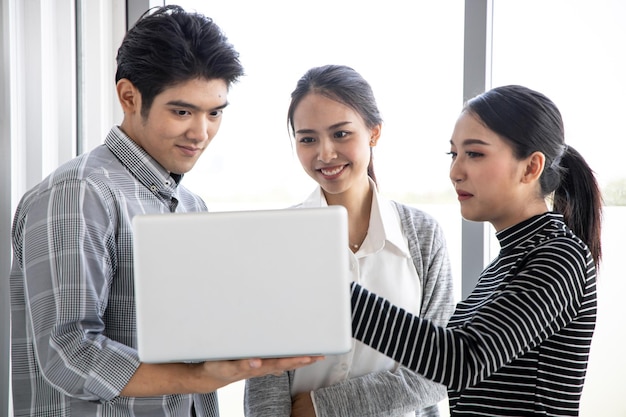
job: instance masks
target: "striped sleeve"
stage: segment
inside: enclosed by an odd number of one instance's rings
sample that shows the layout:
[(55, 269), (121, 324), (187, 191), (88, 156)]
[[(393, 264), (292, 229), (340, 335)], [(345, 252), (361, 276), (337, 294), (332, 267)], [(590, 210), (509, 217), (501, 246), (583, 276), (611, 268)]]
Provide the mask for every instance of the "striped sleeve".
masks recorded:
[[(355, 338), (367, 344), (426, 377), (458, 391), (481, 382), (499, 369), (537, 346), (571, 323), (581, 308), (588, 269), (591, 261), (585, 251), (571, 239), (555, 239), (533, 251), (524, 264), (512, 269), (506, 285), (494, 289), (492, 295), (460, 325), (446, 329), (434, 325), (428, 321), (412, 315), (352, 282), (353, 333)], [(489, 280), (490, 274), (501, 276), (504, 269), (500, 263), (494, 271), (486, 270), (481, 279)]]

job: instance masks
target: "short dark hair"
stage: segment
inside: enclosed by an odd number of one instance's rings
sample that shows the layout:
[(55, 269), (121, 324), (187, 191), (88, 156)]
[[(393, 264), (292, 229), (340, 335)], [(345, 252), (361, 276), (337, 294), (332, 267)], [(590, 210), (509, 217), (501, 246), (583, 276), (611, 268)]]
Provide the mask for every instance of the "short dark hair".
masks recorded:
[(127, 32), (117, 53), (117, 69), (115, 79), (116, 83), (124, 78), (132, 82), (142, 95), (142, 116), (147, 115), (155, 97), (168, 87), (197, 78), (209, 80), (218, 79), (224, 80), (229, 87), (244, 73), (238, 53), (218, 26), (210, 18), (198, 13), (187, 12), (179, 6), (171, 5), (151, 9), (142, 15), (131, 29)]
[(594, 173), (580, 153), (572, 147), (565, 144), (563, 119), (560, 112), (555, 104), (543, 94), (523, 86), (515, 85), (509, 85), (494, 88), (469, 100), (463, 110), (479, 118), (486, 127), (497, 134), (511, 145), (516, 158), (523, 159), (538, 151), (545, 155), (545, 166), (540, 178), (541, 191), (544, 197), (553, 193), (553, 209), (563, 214), (566, 224), (588, 245), (597, 265), (601, 258), (601, 228), (602, 198)]
[[(353, 109), (362, 117), (367, 127), (371, 129), (383, 122), (373, 91), (370, 85), (359, 73), (349, 66), (341, 65), (326, 65), (309, 69), (300, 79), (291, 95), (291, 101), (288, 111), (287, 119), (291, 134), (295, 136), (293, 121), (294, 112), (302, 99), (310, 93), (316, 93), (343, 104)], [(370, 160), (368, 168), (368, 175), (376, 183), (376, 178), (373, 165), (373, 154), (370, 152)]]

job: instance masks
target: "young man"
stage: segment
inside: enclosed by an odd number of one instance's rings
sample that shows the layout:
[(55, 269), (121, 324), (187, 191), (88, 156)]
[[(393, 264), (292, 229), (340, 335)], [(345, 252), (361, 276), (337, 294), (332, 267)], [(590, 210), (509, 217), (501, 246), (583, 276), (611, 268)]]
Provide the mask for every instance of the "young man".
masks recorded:
[[(207, 210), (204, 202), (180, 184), (183, 175), (190, 170), (218, 131), (229, 88), (244, 72), (237, 53), (211, 19), (168, 5), (143, 17), (127, 34), (118, 52), (116, 81), (119, 100), (124, 112), (123, 124), (112, 128), (103, 145), (61, 166), (22, 198), (15, 215), (12, 238), (14, 253), (11, 275), (13, 405), (16, 416), (218, 416), (215, 390), (237, 380), (283, 371), (314, 362), (316, 358), (301, 358), (207, 362), (195, 364), (140, 364), (136, 349), (136, 328), (133, 292), (133, 262), (131, 219), (138, 213), (186, 212)], [(163, 236), (163, 246), (180, 244)]]

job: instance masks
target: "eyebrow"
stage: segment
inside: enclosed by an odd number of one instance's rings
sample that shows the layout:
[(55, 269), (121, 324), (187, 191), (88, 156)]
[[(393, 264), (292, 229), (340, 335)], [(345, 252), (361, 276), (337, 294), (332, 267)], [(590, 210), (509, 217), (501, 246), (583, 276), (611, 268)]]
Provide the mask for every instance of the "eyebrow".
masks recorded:
[[(173, 100), (168, 102), (167, 101), (166, 105), (174, 107), (179, 107), (188, 109), (196, 111), (204, 111), (200, 107), (194, 104), (181, 100)], [(230, 103), (226, 102), (225, 103), (219, 106), (218, 106), (208, 110), (210, 111), (221, 110), (227, 107)]]
[[(469, 139), (464, 139), (461, 144), (461, 145), (465, 146), (470, 145), (486, 145), (486, 146), (490, 145), (490, 144), (480, 139), (479, 139), (467, 138)], [(451, 139), (449, 144), (454, 145), (453, 141)]]
[[(336, 129), (352, 123), (353, 122), (347, 121), (343, 121), (337, 123), (330, 126), (329, 126), (328, 130), (334, 130)], [(297, 134), (306, 134), (315, 133), (315, 129), (301, 129), (296, 131)]]

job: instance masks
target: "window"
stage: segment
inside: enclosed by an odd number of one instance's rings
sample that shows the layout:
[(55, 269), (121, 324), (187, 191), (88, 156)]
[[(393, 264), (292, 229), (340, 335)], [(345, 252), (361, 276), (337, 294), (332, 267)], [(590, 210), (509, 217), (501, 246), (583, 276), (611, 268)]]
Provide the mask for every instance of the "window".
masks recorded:
[(234, 203), (282, 206), (300, 201), (312, 191), (313, 183), (304, 173), (295, 156), (287, 130), (286, 117), (290, 94), (300, 76), (311, 67), (331, 63), (350, 65), (362, 74), (372, 86), (384, 119), (383, 136), (375, 150), (375, 163), (382, 191), (393, 197), (418, 203), (451, 201), (452, 193), (448, 178), (448, 139), (461, 106), (463, 8), (430, 2), (412, 10), (404, 2), (393, 0), (383, 8), (356, 1), (335, 2), (324, 0), (306, 9), (281, 3), (280, 13), (275, 13), (271, 4), (251, 1), (245, 4), (246, 14), (240, 13), (242, 5), (223, 2), (208, 6), (201, 0), (177, 2), (189, 10), (197, 10), (215, 19), (238, 50), (247, 74), (231, 91), (221, 130), (208, 151), (186, 179), (188, 185), (202, 194), (211, 207), (218, 207), (223, 203), (230, 206)]
[(619, 0), (537, 0), (513, 1), (493, 0), (493, 32), (492, 85), (522, 84), (543, 92), (555, 102), (561, 111), (565, 123), (566, 142), (577, 149), (594, 169), (603, 191), (605, 203), (603, 230), (603, 262), (599, 271), (598, 294), (598, 317), (581, 408), (581, 416), (608, 415), (625, 415), (626, 407), (620, 399), (623, 392), (622, 376), (626, 371), (626, 361), (621, 353), (622, 347), (626, 341), (626, 331), (623, 324), (626, 317), (622, 306), (626, 290), (622, 265), (618, 262), (623, 251), (622, 236), (626, 228), (626, 172), (623, 161), (626, 148), (622, 119), (626, 111), (626, 78), (626, 53), (624, 49), (626, 38), (626, 3)]
[[(392, 0), (382, 3), (321, 0), (303, 7), (299, 2), (208, 2), (201, 0), (170, 1), (214, 18), (240, 52), (247, 74), (233, 89), (221, 132), (197, 166), (185, 179), (185, 184), (202, 195), (212, 209), (284, 207), (304, 199), (314, 185), (303, 172), (292, 149), (285, 119), (290, 94), (298, 78), (310, 67), (330, 63), (348, 64), (360, 72), (372, 85), (385, 121), (383, 136), (375, 151), (376, 169), (383, 195), (420, 207), (436, 216), (445, 229), (456, 277), (460, 278), (460, 216), (448, 179), (447, 141), (462, 104), (464, 2), (407, 2)], [(621, 0), (493, 0), (492, 86), (519, 83), (544, 92), (557, 103), (565, 118), (567, 141), (581, 152), (596, 170), (605, 196), (604, 259), (599, 278), (599, 315), (580, 416), (626, 414), (626, 405), (619, 401), (623, 384), (618, 378), (626, 371), (626, 361), (620, 351), (626, 340), (622, 305), (626, 286), (617, 262), (623, 251), (618, 240), (626, 229), (626, 173), (622, 161), (626, 146), (620, 120), (625, 112), (626, 34), (626, 4)], [(3, 203), (1, 228), (7, 235), (17, 197), (74, 151), (74, 133), (91, 132), (80, 144), (86, 151), (101, 142), (111, 123), (121, 120), (119, 108), (111, 95), (111, 70), (101, 57), (113, 57), (121, 39), (124, 9), (134, 0), (116, 0), (109, 3), (65, 0), (53, 10), (40, 1), (26, 7), (16, 0), (1, 0), (2, 52), (6, 59), (2, 80), (6, 93), (0, 109), (3, 135), (14, 139), (2, 143), (5, 181), (12, 197)], [(77, 41), (89, 46), (82, 62), (85, 72), (101, 74), (83, 86), (83, 130), (72, 126), (73, 112), (65, 111), (61, 119), (36, 111), (25, 126), (26, 103), (41, 102), (41, 90), (49, 93), (70, 74), (65, 66), (72, 59), (44, 48), (33, 49), (28, 42), (55, 39), (32, 35), (42, 32), (64, 37), (54, 47), (71, 48), (66, 32), (75, 30), (69, 20), (76, 12), (88, 17)], [(219, 390), (222, 415), (234, 416), (241, 407), (241, 383)], [(0, 319), (0, 385), (8, 379), (9, 321)], [(24, 93), (24, 79), (42, 79), (41, 70), (48, 74), (47, 82)], [(21, 71), (27, 51), (46, 65), (26, 65), (33, 72)], [(8, 240), (0, 246), (6, 272), (11, 258)], [(23, 134), (29, 129), (51, 124), (55, 129), (42, 129), (46, 136)], [(58, 151), (45, 152), (49, 143), (58, 144)], [(27, 18), (34, 9), (42, 21)], [(27, 156), (22, 144), (32, 144)], [(144, 0), (141, 6), (163, 1)], [(51, 73), (49, 62), (58, 64)]]
[[(398, 0), (378, 8), (358, 1), (318, 2), (311, 8), (281, 6), (280, 13), (272, 14), (268, 3), (249, 2), (244, 16), (226, 2), (208, 6), (198, 0), (187, 0), (178, 3), (214, 18), (241, 53), (247, 76), (232, 90), (230, 107), (220, 133), (186, 183), (201, 193), (212, 208), (289, 205), (306, 197), (313, 185), (301, 169), (291, 147), (285, 122), (289, 95), (299, 77), (311, 66), (332, 63), (350, 64), (372, 84), (385, 120), (383, 137), (374, 154), (382, 192), (392, 198), (418, 205), (437, 216), (446, 230), (456, 276), (460, 278), (460, 222), (457, 205), (451, 199), (447, 176), (448, 162), (443, 153), (462, 102), (463, 3), (420, 2), (410, 9)], [(626, 177), (621, 163), (626, 141), (617, 139), (620, 117), (625, 111), (626, 81), (618, 75), (626, 73), (626, 55), (624, 51), (626, 6), (618, 0), (493, 1), (493, 16), (491, 86), (517, 83), (542, 91), (557, 103), (565, 120), (567, 142), (578, 149), (596, 171), (605, 196), (604, 258), (599, 283), (600, 311), (581, 415), (593, 415), (592, 409), (624, 413), (623, 404), (608, 404), (606, 398), (619, 398), (616, 365), (624, 372), (626, 363), (616, 351), (626, 340), (625, 333), (606, 330), (623, 328), (617, 320), (625, 315), (618, 307), (625, 289), (617, 269), (618, 231), (625, 231)], [(615, 395), (600, 395), (613, 388)]]
[[(344, 64), (353, 67), (371, 84), (384, 120), (382, 137), (374, 151), (375, 167), (381, 193), (392, 199), (418, 206), (436, 217), (446, 232), (455, 277), (460, 278), (460, 214), (455, 195), (448, 179), (449, 157), (449, 138), (462, 105), (463, 61), (463, 2), (422, 2), (412, 4), (399, 0), (391, 0), (383, 4), (350, 0), (335, 1), (321, 0), (303, 7), (301, 3), (277, 2), (216, 2), (209, 5), (202, 0), (167, 1), (200, 12), (214, 19), (240, 53), (246, 74), (232, 89), (220, 131), (197, 165), (185, 178), (185, 184), (203, 197), (211, 210), (286, 207), (305, 199), (316, 185), (303, 171), (292, 147), (292, 140), (288, 134), (286, 118), (291, 93), (300, 77), (311, 67), (328, 64)], [(234, 415), (241, 406), (241, 383), (220, 390), (220, 402), (222, 409), (232, 403), (235, 410), (221, 411), (226, 415)], [(460, 296), (460, 282), (456, 287)]]

